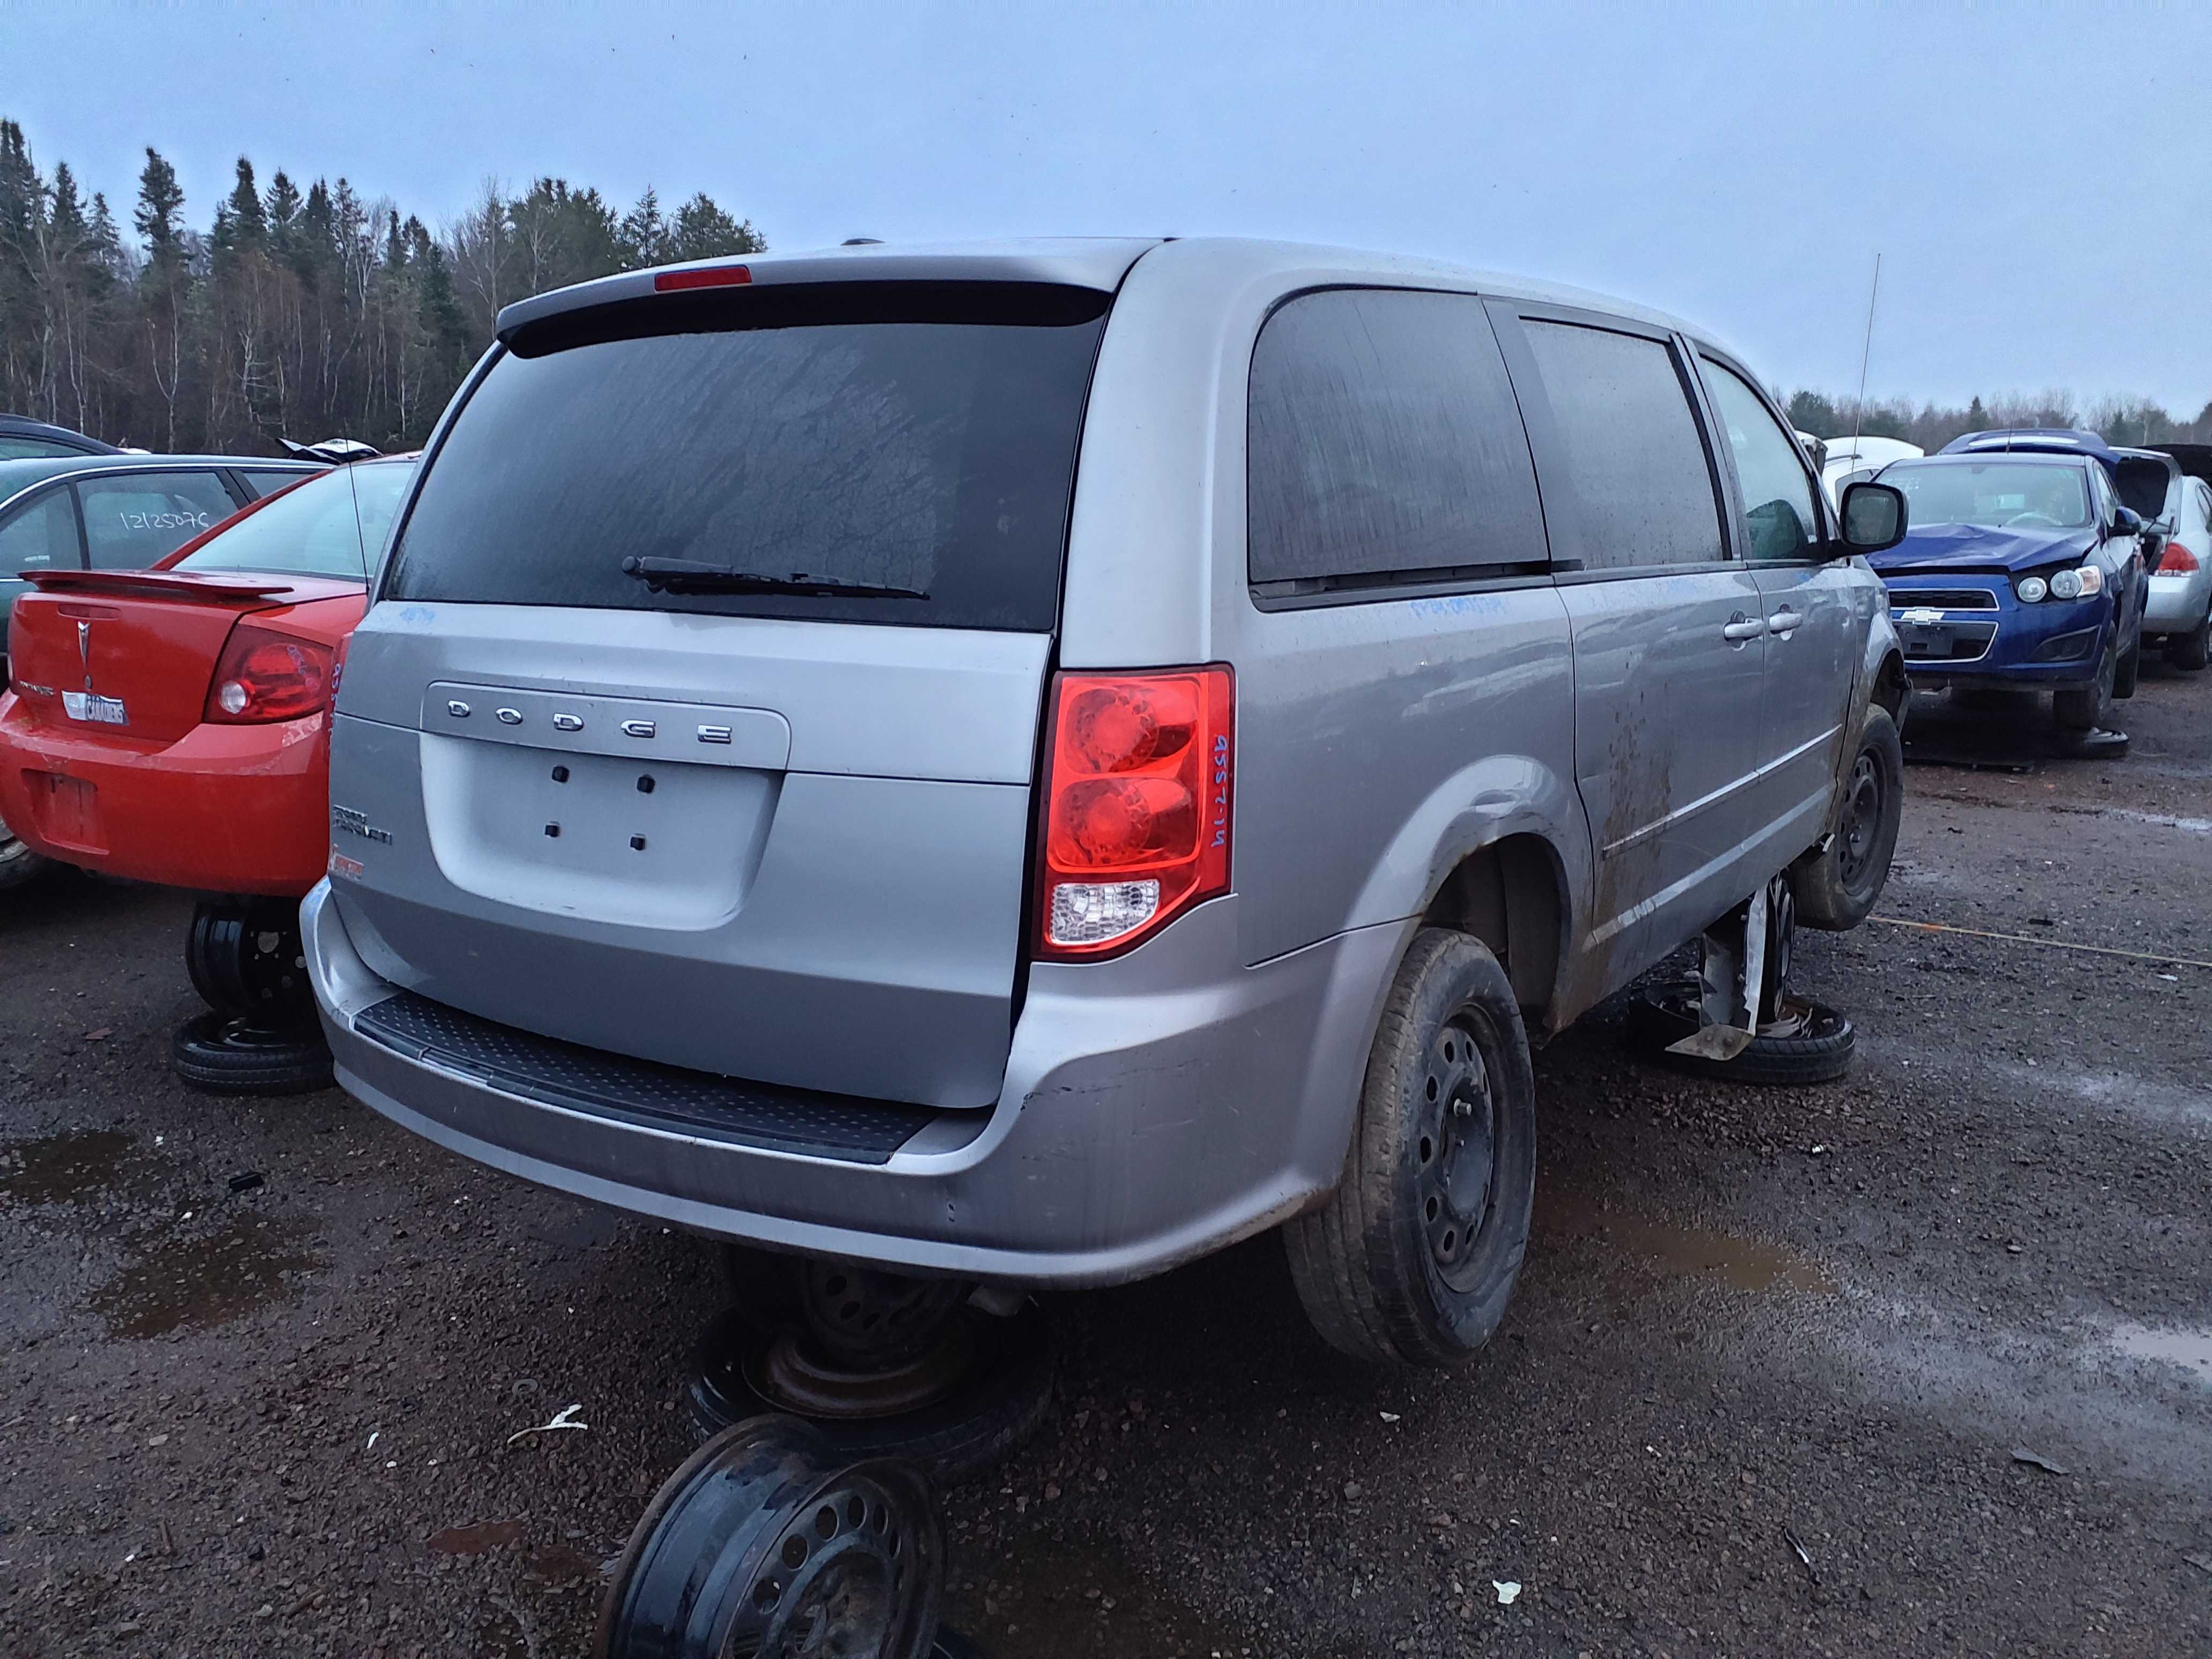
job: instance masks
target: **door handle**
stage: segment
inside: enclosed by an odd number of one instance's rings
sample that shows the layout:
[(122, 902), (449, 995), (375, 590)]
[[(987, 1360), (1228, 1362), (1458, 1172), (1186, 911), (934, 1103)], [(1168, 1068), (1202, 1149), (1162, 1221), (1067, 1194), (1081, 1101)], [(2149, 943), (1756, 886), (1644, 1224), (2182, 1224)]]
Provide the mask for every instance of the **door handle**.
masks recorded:
[(1767, 620), (1770, 629), (1775, 634), (1786, 635), (1802, 624), (1805, 619), (1802, 613), (1785, 608), (1772, 614)]
[(1739, 612), (1723, 629), (1723, 638), (1734, 644), (1741, 644), (1759, 636), (1767, 631), (1769, 623), (1760, 618), (1747, 618)]

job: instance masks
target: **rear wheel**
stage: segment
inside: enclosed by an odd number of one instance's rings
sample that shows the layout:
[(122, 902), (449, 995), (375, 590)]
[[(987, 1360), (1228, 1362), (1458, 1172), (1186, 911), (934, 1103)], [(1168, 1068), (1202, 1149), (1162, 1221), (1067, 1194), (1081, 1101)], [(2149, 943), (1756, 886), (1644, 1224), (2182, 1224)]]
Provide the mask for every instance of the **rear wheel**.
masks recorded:
[(1887, 709), (1878, 704), (1869, 707), (1832, 833), (1824, 844), (1801, 858), (1790, 872), (1797, 920), (1810, 927), (1837, 932), (1856, 927), (1870, 915), (1885, 886), (1901, 823), (1904, 797), (1903, 755), (1897, 726)]
[(1374, 1041), (1341, 1182), (1326, 1207), (1290, 1222), (1283, 1231), (1293, 1281), (1314, 1328), (1330, 1345), (1355, 1358), (1388, 1364), (1449, 1364), (1468, 1360), (1492, 1338), (1507, 1307), (1525, 1253), (1531, 1217), (1535, 1163), (1533, 1079), (1522, 1016), (1502, 966), (1481, 942), (1449, 930), (1425, 929), (1417, 934), (1395, 980)]
[(51, 861), (33, 851), (30, 847), (10, 831), (3, 821), (0, 821), (0, 890), (13, 888), (28, 881), (50, 866)]
[(2208, 607), (2208, 612), (2194, 630), (2185, 635), (2176, 635), (2168, 640), (2165, 653), (2167, 663), (2174, 668), (2189, 672), (2203, 671), (2212, 659), (2212, 607)]
[(2063, 730), (2078, 732), (2090, 732), (2104, 725), (2110, 716), (2118, 670), (2117, 639), (2107, 647), (2100, 664), (2097, 678), (2091, 686), (2062, 690), (2053, 693), (2053, 709), (2056, 723)]

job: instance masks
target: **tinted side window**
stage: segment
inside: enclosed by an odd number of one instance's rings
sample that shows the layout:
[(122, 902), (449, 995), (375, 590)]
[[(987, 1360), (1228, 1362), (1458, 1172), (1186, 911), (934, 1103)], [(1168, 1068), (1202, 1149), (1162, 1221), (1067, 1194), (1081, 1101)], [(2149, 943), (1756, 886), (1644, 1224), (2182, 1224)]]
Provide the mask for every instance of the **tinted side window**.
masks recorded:
[(1308, 591), (1425, 580), (1544, 562), (1547, 554), (1528, 443), (1496, 338), (1482, 302), (1470, 296), (1382, 290), (1341, 290), (1309, 295), (1284, 304), (1262, 328), (1254, 350), (1248, 404), (1249, 578), (1255, 584), (1304, 584)]
[(143, 569), (228, 517), (237, 508), (221, 481), (212, 472), (165, 472), (88, 477), (78, 482), (91, 564), (95, 568)]
[(70, 495), (65, 486), (50, 489), (15, 511), (0, 527), (0, 580), (6, 580), (26, 569), (78, 568), (82, 562)]
[(1747, 383), (1723, 366), (1706, 359), (1705, 380), (1716, 411), (1727, 433), (1742, 495), (1748, 531), (1747, 556), (1756, 561), (1789, 561), (1809, 557), (1820, 535), (1811, 481), (1795, 437), (1780, 427)]
[(1670, 347), (1654, 339), (1588, 326), (1529, 319), (1522, 325), (1547, 395), (1583, 520), (1589, 568), (1604, 568), (1716, 561), (1725, 557), (1715, 483), (1702, 438)]
[(0, 459), (45, 459), (72, 457), (86, 453), (71, 446), (38, 437), (24, 435), (0, 435)]

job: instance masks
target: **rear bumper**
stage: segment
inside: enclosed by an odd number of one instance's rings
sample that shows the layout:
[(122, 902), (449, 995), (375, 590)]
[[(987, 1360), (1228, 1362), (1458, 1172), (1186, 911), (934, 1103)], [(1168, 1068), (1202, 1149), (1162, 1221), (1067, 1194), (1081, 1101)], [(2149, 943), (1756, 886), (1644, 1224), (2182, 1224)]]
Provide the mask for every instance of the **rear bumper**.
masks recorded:
[(35, 720), (19, 697), (0, 695), (0, 817), (35, 851), (58, 860), (122, 877), (199, 890), (298, 897), (320, 878), (328, 854), (325, 717), (251, 726), (198, 726), (172, 744), (155, 745)]
[(359, 1016), (395, 994), (356, 951), (327, 884), (311, 892), (301, 913), (308, 960), (341, 1085), (386, 1117), (462, 1155), (536, 1182), (713, 1236), (901, 1267), (1032, 1284), (1100, 1285), (1154, 1274), (1272, 1225), (1305, 1207), (1337, 1182), (1375, 1017), (1413, 921), (1354, 931), (1249, 969), (1237, 963), (1235, 899), (1204, 904), (1137, 951), (1111, 963), (1033, 966), (1000, 1100), (987, 1109), (941, 1112), (880, 1164), (804, 1155), (685, 1129), (639, 1122), (523, 1094), (386, 1045), (358, 1027)]
[(2212, 604), (2212, 566), (2196, 573), (2173, 575), (2153, 574), (2148, 580), (2143, 626), (2145, 634), (2191, 633), (2204, 621), (2209, 605)]

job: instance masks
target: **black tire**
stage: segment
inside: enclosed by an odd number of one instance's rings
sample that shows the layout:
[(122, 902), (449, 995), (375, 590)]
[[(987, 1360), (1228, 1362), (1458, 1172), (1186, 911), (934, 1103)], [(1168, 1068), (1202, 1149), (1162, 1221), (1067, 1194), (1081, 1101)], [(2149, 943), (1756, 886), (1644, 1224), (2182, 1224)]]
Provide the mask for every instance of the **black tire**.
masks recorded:
[(1484, 944), (1463, 933), (1433, 927), (1417, 933), (1389, 991), (1369, 1060), (1341, 1182), (1326, 1206), (1291, 1221), (1282, 1230), (1292, 1279), (1315, 1331), (1332, 1346), (1357, 1358), (1382, 1364), (1445, 1365), (1471, 1359), (1493, 1336), (1507, 1308), (1526, 1249), (1533, 1206), (1535, 1158), (1533, 1076), (1521, 1013), (1504, 969)]
[(0, 890), (12, 889), (28, 882), (50, 867), (52, 861), (33, 851), (29, 846), (9, 830), (3, 821), (0, 821)]
[(1796, 998), (1787, 999), (1805, 1017), (1806, 1030), (1794, 1036), (1759, 1036), (1734, 1058), (1725, 1060), (1668, 1052), (1671, 1044), (1692, 1035), (1698, 1028), (1695, 987), (1686, 986), (1647, 992), (1630, 1005), (1630, 1040), (1650, 1049), (1661, 1062), (1691, 1074), (1725, 1081), (1772, 1086), (1798, 1086), (1830, 1082), (1846, 1074), (1853, 1063), (1856, 1033), (1850, 1020), (1837, 1011)]
[(2179, 670), (2193, 672), (2203, 670), (2212, 659), (2212, 608), (2208, 608), (2207, 615), (2192, 632), (2185, 635), (2170, 635), (2166, 646), (2165, 659), (2169, 665)]
[(945, 1544), (942, 1525), (919, 1473), (896, 1461), (851, 1459), (800, 1420), (759, 1417), (716, 1435), (661, 1486), (635, 1528), (605, 1594), (591, 1650), (597, 1659), (688, 1659), (726, 1654), (867, 1653), (879, 1659), (923, 1659), (933, 1648), (945, 1585)]
[(198, 1090), (227, 1095), (284, 1096), (316, 1092), (334, 1086), (333, 1059), (318, 1029), (270, 1029), (211, 1012), (187, 1020), (173, 1036), (172, 1065), (179, 1079)]
[(2103, 726), (2109, 721), (2118, 670), (2116, 639), (2102, 656), (2095, 682), (2090, 686), (2053, 692), (2054, 720), (2062, 730), (2083, 733)]
[(272, 1027), (313, 1028), (317, 1018), (312, 984), (306, 970), (296, 901), (267, 898), (204, 901), (197, 907), (187, 933), (185, 956), (188, 973), (198, 993), (219, 1013)]
[[(1054, 1352), (1044, 1314), (1032, 1304), (1009, 1319), (969, 1314), (985, 1354), (971, 1376), (948, 1397), (909, 1412), (878, 1418), (803, 1419), (847, 1457), (898, 1457), (918, 1465), (934, 1487), (958, 1486), (996, 1467), (1036, 1428), (1051, 1402)], [(746, 1374), (744, 1361), (758, 1346), (763, 1329), (735, 1309), (710, 1322), (695, 1349), (686, 1405), (700, 1434), (709, 1437), (735, 1423), (765, 1413), (799, 1415), (759, 1392)]]
[(1826, 843), (1801, 857), (1790, 872), (1798, 924), (1829, 931), (1845, 931), (1858, 926), (1871, 914), (1886, 885), (1902, 819), (1904, 802), (1903, 754), (1897, 726), (1887, 709), (1877, 704), (1869, 707)]
[(2134, 697), (2139, 682), (2142, 643), (2140, 637), (2121, 655), (2116, 666), (2113, 696), (2116, 700), (2126, 700)]

